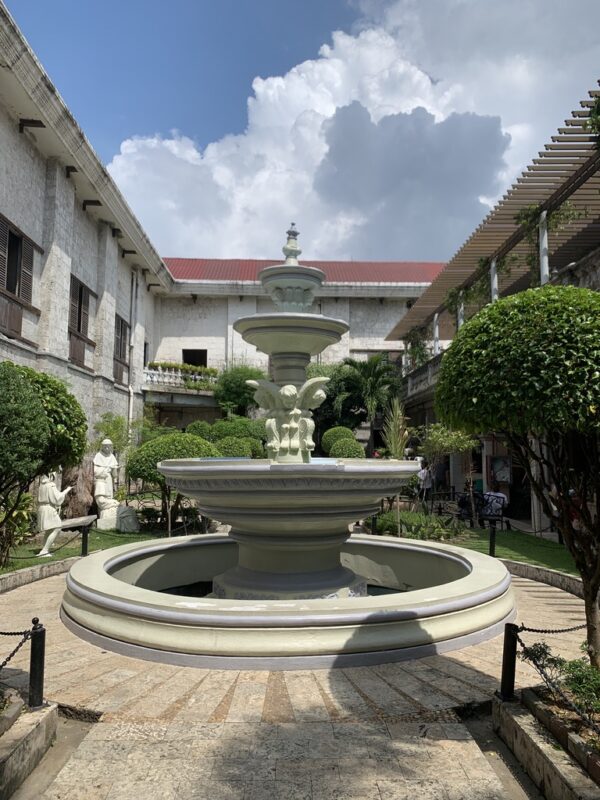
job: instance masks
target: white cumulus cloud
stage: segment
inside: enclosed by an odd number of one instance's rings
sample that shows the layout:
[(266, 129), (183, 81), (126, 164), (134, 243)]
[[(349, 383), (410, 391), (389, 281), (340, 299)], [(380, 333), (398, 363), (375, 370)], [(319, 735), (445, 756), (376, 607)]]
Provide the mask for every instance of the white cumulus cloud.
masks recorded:
[(448, 259), (487, 212), (487, 207), (530, 160), (594, 80), (599, 51), (592, 31), (600, 20), (600, 5), (592, 0), (575, 0), (561, 7), (536, 0), (438, 0), (364, 1), (362, 27), (353, 34), (335, 32), (316, 58), (297, 65), (285, 75), (254, 79), (248, 105), (248, 124), (244, 134), (225, 136), (202, 149), (193, 141), (193, 131), (137, 136), (124, 141), (108, 167), (162, 255), (197, 257), (277, 257), (284, 233), (292, 218), (299, 224), (306, 258), (403, 259)]

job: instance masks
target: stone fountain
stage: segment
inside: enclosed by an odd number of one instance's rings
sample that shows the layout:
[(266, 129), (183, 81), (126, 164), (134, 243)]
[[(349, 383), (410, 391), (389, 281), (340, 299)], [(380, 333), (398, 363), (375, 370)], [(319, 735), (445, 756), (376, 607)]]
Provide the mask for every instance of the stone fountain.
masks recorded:
[(251, 381), (257, 402), (266, 413), (268, 459), (194, 459), (165, 461), (157, 466), (171, 486), (194, 499), (202, 514), (232, 525), (229, 535), (204, 535), (126, 545), (87, 557), (70, 570), (61, 613), (65, 624), (82, 637), (110, 649), (170, 663), (259, 668), (279, 668), (376, 663), (443, 651), (494, 636), (514, 613), (510, 577), (501, 562), (447, 545), (413, 542), (392, 537), (349, 536), (349, 524), (377, 512), (381, 497), (395, 495), (417, 470), (417, 461), (313, 458), (313, 411), (325, 398), (326, 377), (305, 380), (309, 360), (340, 339), (348, 328), (346, 322), (309, 312), (325, 273), (299, 265), (298, 233), (292, 223), (284, 249), (285, 263), (264, 269), (258, 277), (276, 306), (276, 312), (239, 319), (234, 326), (244, 339), (269, 356), (273, 381)]

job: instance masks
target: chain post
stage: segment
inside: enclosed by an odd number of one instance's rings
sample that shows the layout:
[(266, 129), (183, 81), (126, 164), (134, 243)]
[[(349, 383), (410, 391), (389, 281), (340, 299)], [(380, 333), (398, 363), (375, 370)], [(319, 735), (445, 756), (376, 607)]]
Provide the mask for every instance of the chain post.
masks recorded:
[(377, 533), (377, 515), (372, 515), (370, 519), (370, 524), (371, 534), (374, 535)]
[(81, 556), (84, 557), (88, 555), (88, 547), (89, 525), (82, 528), (81, 552)]
[(496, 528), (495, 524), (490, 524), (489, 533), (489, 557), (495, 557), (496, 553)]
[(30, 661), (29, 699), (28, 702), (30, 708), (40, 708), (43, 704), (44, 673), (45, 659), (45, 642), (46, 630), (37, 617), (34, 617), (32, 621)]
[(503, 656), (502, 663), (501, 683), (499, 695), (503, 701), (510, 701), (515, 699), (514, 691), (515, 687), (516, 661), (518, 635), (519, 627), (513, 623), (506, 623), (504, 631)]

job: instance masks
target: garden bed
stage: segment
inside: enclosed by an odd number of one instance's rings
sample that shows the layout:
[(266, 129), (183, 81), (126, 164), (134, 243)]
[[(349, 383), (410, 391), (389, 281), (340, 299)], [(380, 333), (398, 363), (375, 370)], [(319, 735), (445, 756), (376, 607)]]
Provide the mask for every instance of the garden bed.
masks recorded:
[(576, 759), (580, 765), (600, 787), (600, 737), (584, 725), (581, 719), (571, 710), (555, 701), (547, 687), (541, 686), (533, 689), (523, 689), (522, 694), (522, 702), (534, 716), (568, 753)]

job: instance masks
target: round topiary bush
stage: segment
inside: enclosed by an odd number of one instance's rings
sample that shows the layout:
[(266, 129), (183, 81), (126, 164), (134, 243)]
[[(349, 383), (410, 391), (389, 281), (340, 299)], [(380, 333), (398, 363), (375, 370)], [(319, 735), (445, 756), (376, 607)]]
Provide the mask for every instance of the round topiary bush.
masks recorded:
[(186, 429), (186, 433), (197, 436), (206, 440), (206, 441), (210, 441), (211, 429), (211, 424), (204, 420), (196, 420), (189, 424)]
[(132, 451), (128, 458), (126, 468), (128, 476), (133, 479), (138, 479), (163, 486), (165, 485), (164, 477), (157, 469), (157, 462), (170, 459), (221, 457), (221, 451), (213, 444), (197, 436), (187, 433), (174, 433), (159, 437), (144, 444)]
[(341, 439), (350, 439), (354, 440), (354, 434), (351, 429), (341, 426), (337, 426), (327, 430), (323, 435), (321, 441), (321, 448), (326, 455), (329, 455), (332, 447), (334, 443)]
[(229, 436), (218, 440), (218, 449), (223, 457), (235, 457), (252, 458), (252, 449), (248, 439)]
[(266, 418), (259, 418), (257, 419), (250, 419), (251, 424), (252, 438), (263, 441), (263, 442), (267, 440), (266, 425)]
[(331, 458), (366, 458), (365, 451), (362, 445), (357, 441), (354, 438), (350, 439), (344, 437), (335, 442), (331, 447), (329, 454)]
[[(262, 442), (257, 439), (248, 437), (241, 440), (241, 441), (246, 443), (250, 446), (252, 458), (259, 459), (265, 458), (265, 451)], [(219, 440), (219, 448), (221, 448), (221, 444), (223, 440)]]
[(211, 441), (216, 442), (226, 437), (247, 438), (255, 438), (259, 439), (263, 438), (261, 425), (257, 425), (260, 421), (250, 419), (243, 417), (234, 417), (232, 418), (220, 420), (212, 425), (209, 433)]

